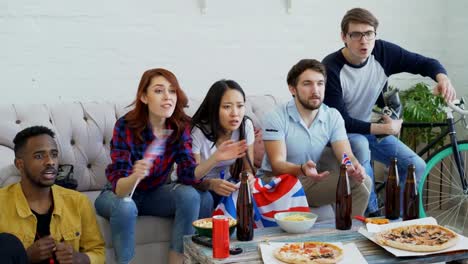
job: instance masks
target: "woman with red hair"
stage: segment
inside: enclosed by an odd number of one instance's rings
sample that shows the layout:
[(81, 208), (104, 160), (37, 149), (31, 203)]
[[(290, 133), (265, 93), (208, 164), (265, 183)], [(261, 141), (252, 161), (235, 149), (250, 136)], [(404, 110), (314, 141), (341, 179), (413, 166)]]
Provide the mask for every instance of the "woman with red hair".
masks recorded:
[[(109, 183), (94, 203), (98, 214), (110, 220), (112, 239), (116, 259), (118, 263), (129, 263), (135, 255), (135, 227), (138, 214), (165, 217), (174, 217), (169, 256), (169, 263), (183, 263), (183, 236), (193, 233), (192, 222), (199, 218), (211, 216), (213, 201), (210, 193), (196, 190), (192, 185), (200, 183), (200, 179), (220, 161), (241, 157), (245, 154), (247, 147), (245, 141), (232, 142), (223, 146), (214, 159), (204, 162), (202, 166), (197, 166), (192, 151), (192, 140), (190, 136), (190, 119), (183, 111), (188, 101), (174, 74), (167, 70), (159, 68), (146, 71), (142, 76), (132, 110), (116, 122), (110, 147), (112, 163), (105, 169)], [(165, 139), (162, 153), (155, 155), (153, 163), (144, 158), (145, 149), (155, 140)], [(177, 163), (178, 182), (168, 183), (173, 164)], [(135, 185), (136, 189), (132, 197), (128, 197)], [(169, 137), (164, 131), (173, 130)]]

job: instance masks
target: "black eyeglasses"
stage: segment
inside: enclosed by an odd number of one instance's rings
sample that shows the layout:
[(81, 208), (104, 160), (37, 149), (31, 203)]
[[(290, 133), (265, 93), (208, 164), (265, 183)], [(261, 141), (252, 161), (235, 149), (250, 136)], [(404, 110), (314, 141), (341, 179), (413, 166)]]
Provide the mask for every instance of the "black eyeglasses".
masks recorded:
[(349, 37), (354, 41), (358, 41), (362, 39), (363, 36), (366, 40), (371, 40), (375, 39), (376, 35), (376, 33), (375, 31), (359, 32), (355, 31), (357, 32), (352, 32), (348, 33)]

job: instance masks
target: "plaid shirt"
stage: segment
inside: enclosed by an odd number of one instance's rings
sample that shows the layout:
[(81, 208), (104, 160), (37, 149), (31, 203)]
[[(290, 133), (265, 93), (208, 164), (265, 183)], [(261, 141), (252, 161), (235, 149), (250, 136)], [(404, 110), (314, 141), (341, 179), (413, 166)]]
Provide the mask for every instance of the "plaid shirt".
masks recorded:
[[(190, 125), (187, 123), (181, 137), (174, 143), (167, 143), (164, 154), (157, 157), (154, 161), (148, 176), (141, 181), (137, 187), (137, 190), (152, 190), (165, 183), (170, 174), (174, 162), (178, 163), (177, 170), (178, 179), (183, 183), (190, 185), (199, 182), (194, 176), (194, 170), (197, 165), (192, 152), (192, 140), (190, 134)], [(110, 151), (112, 163), (108, 165), (106, 172), (106, 176), (111, 183), (114, 193), (117, 182), (120, 178), (129, 176), (132, 172), (133, 164), (137, 161), (143, 159), (143, 154), (147, 148), (155, 138), (151, 126), (148, 125), (142, 132), (143, 143), (138, 143), (133, 131), (127, 125), (126, 117), (121, 117), (116, 123), (114, 128), (112, 140), (110, 146)]]

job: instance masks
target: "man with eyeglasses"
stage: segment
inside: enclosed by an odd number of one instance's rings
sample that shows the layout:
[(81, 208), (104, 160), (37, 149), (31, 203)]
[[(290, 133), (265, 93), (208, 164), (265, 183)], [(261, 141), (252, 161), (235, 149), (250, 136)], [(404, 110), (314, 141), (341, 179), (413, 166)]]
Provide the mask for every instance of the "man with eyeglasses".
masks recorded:
[[(414, 152), (394, 136), (400, 132), (402, 120), (394, 120), (387, 116), (383, 116), (383, 123), (370, 123), (371, 113), (375, 104), (384, 107), (383, 92), (386, 91), (389, 75), (406, 72), (430, 77), (438, 83), (433, 92), (442, 95), (446, 101), (452, 101), (455, 97), (455, 91), (445, 69), (438, 61), (406, 50), (392, 43), (382, 40), (376, 40), (378, 21), (376, 17), (367, 10), (360, 8), (353, 8), (346, 13), (341, 22), (341, 37), (345, 47), (325, 57), (322, 63), (326, 66), (328, 77), (326, 85), (324, 104), (337, 109), (343, 116), (353, 152), (361, 164), (369, 164), (368, 160), (376, 160), (389, 166), (390, 157), (397, 157), (400, 179), (400, 183), (404, 183), (406, 176), (406, 169), (409, 164), (414, 164), (416, 168), (416, 175), (418, 182), (425, 169), (425, 162)], [(368, 206), (366, 211), (368, 216), (380, 216), (376, 193), (373, 185)], [(372, 167), (366, 166), (366, 173), (374, 179)], [(401, 196), (405, 189), (401, 188)]]

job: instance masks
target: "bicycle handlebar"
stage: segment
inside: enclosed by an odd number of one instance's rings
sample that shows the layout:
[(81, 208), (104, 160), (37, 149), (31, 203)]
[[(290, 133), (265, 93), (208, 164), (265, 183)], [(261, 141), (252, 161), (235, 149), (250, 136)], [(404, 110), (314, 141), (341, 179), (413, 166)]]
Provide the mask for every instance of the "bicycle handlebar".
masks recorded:
[(452, 102), (448, 102), (447, 105), (453, 110), (458, 113), (462, 115), (468, 115), (468, 110), (461, 109), (461, 108)]

